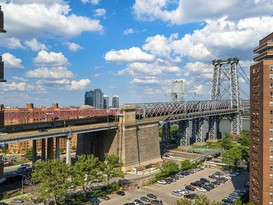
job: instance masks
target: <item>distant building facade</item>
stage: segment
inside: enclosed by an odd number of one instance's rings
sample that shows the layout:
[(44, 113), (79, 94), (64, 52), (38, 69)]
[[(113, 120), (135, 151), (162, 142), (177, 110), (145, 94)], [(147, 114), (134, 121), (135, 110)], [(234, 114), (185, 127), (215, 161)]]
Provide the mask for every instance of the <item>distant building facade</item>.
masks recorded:
[(269, 205), (273, 204), (273, 32), (259, 41), (259, 46), (254, 49), (254, 53), (256, 54), (253, 59), (254, 61), (250, 68), (250, 145), (250, 186), (249, 201), (256, 205)]
[(113, 95), (112, 102), (112, 108), (119, 108), (119, 96), (115, 95), (114, 97)]
[(91, 90), (85, 93), (85, 105), (90, 105), (96, 108), (97, 109), (103, 109), (104, 107), (104, 96), (103, 92), (99, 89), (95, 89), (94, 91)]
[[(59, 107), (58, 103), (53, 103), (51, 107), (48, 108), (44, 107), (39, 108), (35, 108), (33, 103), (28, 103), (25, 108), (2, 108), (4, 112), (8, 113), (9, 112), (16, 112), (20, 113), (20, 111), (30, 111), (28, 112), (37, 111), (48, 111), (49, 113), (52, 111), (60, 111), (60, 112), (64, 111), (66, 112), (73, 111), (78, 108), (59, 108)], [(23, 153), (26, 148), (32, 148), (32, 140), (28, 140), (30, 141), (26, 141), (10, 143), (7, 146), (9, 152), (14, 153)], [(37, 123), (42, 122), (51, 121), (54, 119), (50, 119), (50, 115), (49, 114), (47, 118), (35, 118), (30, 121), (15, 119), (13, 118), (12, 120), (8, 119), (5, 118), (4, 125), (6, 126), (11, 125), (22, 124)], [(73, 134), (73, 137), (70, 142), (71, 147), (77, 147), (77, 134)], [(59, 144), (60, 148), (66, 148), (66, 139), (64, 138), (60, 138)], [(40, 149), (42, 146), (42, 140), (38, 139), (37, 142), (37, 149)], [(55, 139), (54, 141), (54, 149), (55, 147)]]
[(182, 79), (177, 80), (173, 81), (172, 85), (171, 86), (171, 93), (170, 98), (171, 102), (182, 101), (184, 101), (184, 83)]
[(103, 109), (108, 109), (109, 107), (109, 97), (106, 95), (104, 95), (103, 100)]

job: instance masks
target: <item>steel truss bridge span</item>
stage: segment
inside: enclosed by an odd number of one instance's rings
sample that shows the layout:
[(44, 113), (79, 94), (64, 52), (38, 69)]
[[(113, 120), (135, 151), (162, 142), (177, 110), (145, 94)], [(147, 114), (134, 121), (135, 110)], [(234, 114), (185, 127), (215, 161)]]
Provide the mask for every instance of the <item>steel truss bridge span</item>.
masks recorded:
[(64, 108), (60, 109), (44, 109), (46, 110), (38, 109), (14, 110), (8, 110), (4, 111), (4, 117), (5, 121), (10, 122), (14, 121), (17, 122), (21, 122), (18, 124), (31, 123), (35, 123), (43, 121), (65, 120), (74, 119), (81, 119), (93, 117), (119, 116), (120, 114), (120, 110), (118, 109), (95, 109), (91, 108), (85, 109), (77, 108), (73, 109), (69, 108), (66, 109)]
[(158, 103), (142, 103), (130, 104), (135, 106), (136, 110), (136, 115), (137, 119), (149, 118), (156, 117), (165, 116), (164, 121), (168, 121), (176, 118), (182, 115), (185, 117), (185, 115), (189, 115), (189, 118), (197, 114), (203, 113), (207, 113), (209, 116), (209, 113), (215, 113), (216, 110), (221, 116), (221, 110), (224, 112), (238, 113), (242, 110), (238, 107), (232, 106), (231, 100), (206, 100), (204, 101), (185, 101)]

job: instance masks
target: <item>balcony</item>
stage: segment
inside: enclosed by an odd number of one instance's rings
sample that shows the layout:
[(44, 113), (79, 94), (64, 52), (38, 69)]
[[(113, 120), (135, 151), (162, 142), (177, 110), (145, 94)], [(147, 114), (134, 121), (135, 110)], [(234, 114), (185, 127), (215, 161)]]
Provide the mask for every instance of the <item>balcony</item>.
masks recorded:
[(263, 60), (267, 58), (273, 58), (273, 49), (268, 49), (264, 51), (265, 52), (259, 53), (260, 54), (254, 56), (253, 60), (255, 61), (259, 61)]
[(271, 41), (267, 41), (266, 43), (262, 44), (262, 45), (255, 48), (254, 48), (253, 52), (256, 53), (260, 53), (268, 49), (268, 48), (272, 48), (273, 46), (273, 42)]

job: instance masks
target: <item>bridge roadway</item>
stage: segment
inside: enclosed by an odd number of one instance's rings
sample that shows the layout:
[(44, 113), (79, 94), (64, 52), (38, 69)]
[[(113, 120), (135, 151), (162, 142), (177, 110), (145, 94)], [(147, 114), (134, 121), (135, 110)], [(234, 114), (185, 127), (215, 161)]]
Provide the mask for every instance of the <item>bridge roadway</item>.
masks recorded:
[(110, 130), (117, 129), (118, 127), (118, 122), (111, 122), (109, 123), (88, 124), (87, 125), (71, 126), (67, 127), (57, 128), (46, 129), (46, 131), (39, 130), (31, 131), (15, 132), (2, 135), (0, 135), (0, 143), (9, 143), (13, 142), (24, 141), (40, 139), (56, 137), (66, 137), (70, 132), (79, 134), (84, 133), (100, 131), (105, 130)]
[[(109, 130), (118, 129), (118, 122), (110, 122), (106, 123), (96, 123), (81, 125), (71, 125), (68, 127), (63, 127), (46, 129), (46, 132), (40, 132), (40, 129), (29, 131), (12, 132), (4, 135), (0, 135), (0, 143), (9, 143), (14, 142), (31, 140), (47, 138), (60, 137), (66, 137), (69, 133), (69, 132), (78, 134), (85, 133), (100, 131), (105, 130)], [(203, 118), (211, 116), (219, 115), (223, 116), (228, 115), (235, 113), (238, 113), (238, 109), (221, 109), (217, 110), (203, 111), (197, 112), (187, 113), (164, 116), (154, 117), (141, 119), (136, 121), (136, 124), (139, 125), (149, 123), (156, 123), (164, 121), (165, 122), (174, 122), (182, 120), (188, 120), (196, 118)]]

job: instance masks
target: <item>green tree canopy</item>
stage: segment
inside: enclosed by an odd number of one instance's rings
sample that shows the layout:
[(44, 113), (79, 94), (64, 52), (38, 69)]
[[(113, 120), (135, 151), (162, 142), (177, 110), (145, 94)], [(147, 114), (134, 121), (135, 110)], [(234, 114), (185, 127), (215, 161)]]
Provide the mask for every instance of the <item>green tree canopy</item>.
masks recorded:
[(166, 174), (166, 176), (167, 176), (177, 173), (179, 169), (177, 168), (179, 168), (178, 164), (177, 164), (173, 162), (169, 162), (167, 163), (163, 163), (161, 169), (162, 172)]
[(124, 172), (120, 170), (123, 166), (123, 164), (124, 163), (120, 162), (119, 157), (113, 154), (105, 154), (105, 160), (103, 164), (103, 172), (106, 176), (107, 181), (107, 185), (109, 185), (109, 180), (113, 178), (114, 177), (124, 177)]
[(38, 182), (42, 183), (38, 191), (41, 196), (41, 198), (46, 199), (53, 197), (56, 204), (57, 204), (57, 197), (59, 197), (63, 196), (67, 194), (67, 190), (71, 183), (70, 178), (70, 169), (68, 165), (62, 162), (58, 159), (46, 161), (37, 162), (35, 163), (32, 174), (32, 178), (34, 182)]
[(235, 167), (237, 166), (239, 161), (241, 161), (242, 157), (242, 148), (237, 146), (235, 147), (234, 147), (228, 150), (224, 153), (223, 153), (222, 157), (223, 155), (223, 162), (230, 166), (234, 165)]
[(71, 168), (72, 172), (72, 180), (73, 184), (77, 185), (81, 185), (83, 190), (86, 194), (87, 188), (89, 184), (95, 181), (99, 181), (100, 183), (103, 179), (102, 167), (103, 168), (102, 162), (100, 162), (98, 158), (93, 156), (94, 155), (79, 155), (77, 161)]
[(184, 171), (186, 171), (192, 168), (192, 165), (189, 160), (183, 160), (181, 163), (181, 169)]
[(221, 142), (221, 146), (226, 150), (227, 150), (231, 149), (234, 145), (234, 144), (230, 139), (226, 137), (227, 138), (222, 139)]
[(240, 138), (238, 142), (243, 146), (249, 147), (250, 145), (250, 131), (244, 130), (241, 132)]
[(200, 195), (200, 196), (193, 200), (185, 198), (184, 198), (177, 200), (176, 205), (220, 205), (223, 203), (219, 202), (211, 201), (204, 195)]

